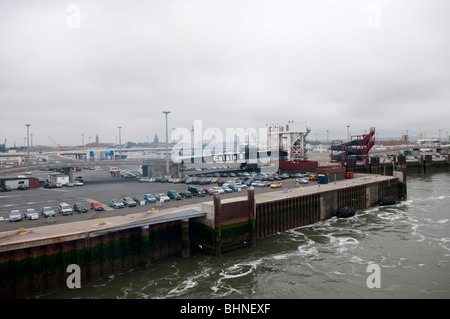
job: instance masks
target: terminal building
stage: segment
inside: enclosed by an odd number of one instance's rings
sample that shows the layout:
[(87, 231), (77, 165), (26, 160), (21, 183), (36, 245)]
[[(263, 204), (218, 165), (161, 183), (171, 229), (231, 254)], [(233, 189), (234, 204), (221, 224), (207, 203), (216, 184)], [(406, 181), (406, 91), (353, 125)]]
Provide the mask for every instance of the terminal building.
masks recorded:
[(268, 128), (268, 147), (269, 151), (279, 151), (280, 153), (279, 161), (278, 165), (280, 173), (293, 173), (309, 171), (317, 169), (318, 165), (318, 161), (312, 161), (308, 160), (306, 145), (306, 138), (311, 130), (309, 127), (303, 128), (299, 122), (289, 121), (287, 123), (271, 125)]

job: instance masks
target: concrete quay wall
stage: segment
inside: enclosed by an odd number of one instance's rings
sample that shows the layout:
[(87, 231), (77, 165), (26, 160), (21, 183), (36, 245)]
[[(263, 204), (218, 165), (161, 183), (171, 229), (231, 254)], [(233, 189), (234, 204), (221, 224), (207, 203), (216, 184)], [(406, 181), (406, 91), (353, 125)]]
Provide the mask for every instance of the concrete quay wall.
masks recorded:
[(45, 226), (22, 231), (0, 232), (0, 298), (23, 298), (67, 288), (68, 266), (74, 263), (80, 267), (82, 285), (137, 267), (150, 267), (153, 262), (171, 255), (190, 256), (190, 249), (196, 247), (216, 256), (237, 248), (256, 246), (258, 238), (263, 238), (290, 229), (315, 223), (335, 216), (339, 209), (346, 206), (363, 209), (377, 204), (382, 197), (392, 196), (398, 199), (406, 198), (406, 185), (401, 172), (394, 176), (355, 174), (355, 179), (347, 179), (331, 183), (276, 191), (255, 195), (253, 190), (248, 190), (245, 196), (221, 200), (220, 195), (215, 195), (212, 201), (175, 211), (164, 211), (153, 213), (142, 213), (108, 218), (104, 221), (92, 220), (67, 224)]
[(44, 226), (21, 231), (12, 231), (0, 233), (0, 299), (15, 299), (29, 297), (68, 288), (67, 279), (70, 274), (67, 270), (68, 266), (74, 264), (80, 266), (80, 284), (84, 285), (136, 267), (147, 267), (157, 260), (173, 255), (179, 255), (183, 257), (189, 257), (190, 253), (189, 234), (189, 217), (202, 215), (192, 207), (180, 212), (148, 212), (108, 218), (104, 220), (91, 220), (66, 224)]
[(301, 187), (294, 189), (276, 191), (255, 196), (253, 190), (248, 190), (247, 195), (233, 200), (222, 200), (216, 194), (213, 202), (202, 203), (202, 211), (206, 212), (206, 217), (194, 221), (192, 227), (198, 237), (194, 239), (202, 249), (217, 256), (227, 251), (241, 247), (256, 245), (257, 239), (272, 235), (282, 231), (315, 223), (335, 216), (339, 209), (350, 205), (356, 210), (364, 209), (378, 204), (381, 198), (391, 196), (397, 199), (406, 199), (406, 190), (402, 172), (398, 172), (395, 176), (389, 176), (362, 174), (356, 174), (357, 178), (353, 179), (348, 179), (327, 184), (318, 184), (312, 187)]
[(444, 157), (432, 159), (432, 155), (422, 155), (417, 159), (411, 160), (407, 160), (406, 157), (402, 155), (394, 157), (393, 160), (381, 162), (378, 157), (367, 158), (366, 161), (348, 164), (347, 170), (362, 173), (392, 175), (394, 170), (399, 170), (399, 168), (405, 168), (408, 174), (413, 174), (430, 173), (448, 171), (450, 170), (450, 154)]

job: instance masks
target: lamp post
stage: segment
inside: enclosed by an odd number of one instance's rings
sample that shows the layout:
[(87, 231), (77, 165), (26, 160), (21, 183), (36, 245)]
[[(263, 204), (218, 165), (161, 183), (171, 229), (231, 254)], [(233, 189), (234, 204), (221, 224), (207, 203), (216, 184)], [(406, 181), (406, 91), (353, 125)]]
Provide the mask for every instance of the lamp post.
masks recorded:
[(119, 126), (118, 125), (119, 133), (119, 153), (120, 157), (119, 160), (123, 159), (122, 158), (121, 147), (121, 128), (123, 127)]
[(166, 122), (166, 177), (170, 176), (169, 175), (169, 162), (168, 145), (168, 114), (172, 112), (168, 111), (163, 111), (161, 112), (165, 114)]
[(31, 124), (25, 124), (27, 127), (27, 164), (29, 160), (29, 128)]
[(348, 141), (350, 141), (349, 129), (350, 125), (347, 125), (347, 129)]

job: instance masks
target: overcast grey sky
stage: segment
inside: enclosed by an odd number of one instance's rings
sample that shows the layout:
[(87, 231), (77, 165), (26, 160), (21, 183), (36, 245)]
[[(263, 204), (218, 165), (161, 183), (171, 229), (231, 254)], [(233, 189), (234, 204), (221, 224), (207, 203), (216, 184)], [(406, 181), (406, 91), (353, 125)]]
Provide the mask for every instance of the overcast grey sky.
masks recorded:
[(158, 133), (160, 140), (165, 139), (165, 122), (163, 110), (169, 110), (169, 128), (192, 127), (195, 120), (203, 120), (203, 127), (234, 128), (263, 127), (267, 124), (287, 121), (306, 122), (311, 129), (310, 137), (326, 138), (327, 129), (331, 139), (347, 137), (347, 124), (352, 134), (360, 134), (375, 126), (379, 136), (400, 136), (408, 130), (412, 137), (424, 131), (430, 137), (450, 131), (450, 0), (341, 0), (157, 0), (137, 1), (113, 0), (68, 1), (56, 0), (1, 0), (0, 7), (0, 143), (8, 138), (7, 146), (23, 145), (26, 134), (25, 124), (29, 122), (34, 144), (51, 145), (48, 135), (63, 145), (80, 145), (82, 133), (86, 143), (98, 133), (101, 142), (114, 142), (118, 134), (117, 126), (122, 126), (122, 141), (144, 142)]

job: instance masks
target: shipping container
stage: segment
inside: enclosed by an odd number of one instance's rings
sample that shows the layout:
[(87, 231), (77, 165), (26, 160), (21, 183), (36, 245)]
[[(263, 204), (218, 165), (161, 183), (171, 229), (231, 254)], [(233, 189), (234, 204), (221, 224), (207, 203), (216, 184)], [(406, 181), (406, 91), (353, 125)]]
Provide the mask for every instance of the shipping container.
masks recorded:
[(328, 176), (323, 175), (319, 175), (317, 178), (318, 183), (321, 184), (328, 184), (329, 178), (328, 180)]
[(354, 172), (346, 172), (345, 174), (345, 178), (349, 179), (353, 179), (354, 177)]

